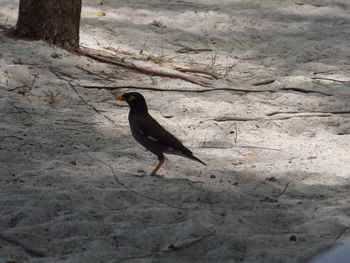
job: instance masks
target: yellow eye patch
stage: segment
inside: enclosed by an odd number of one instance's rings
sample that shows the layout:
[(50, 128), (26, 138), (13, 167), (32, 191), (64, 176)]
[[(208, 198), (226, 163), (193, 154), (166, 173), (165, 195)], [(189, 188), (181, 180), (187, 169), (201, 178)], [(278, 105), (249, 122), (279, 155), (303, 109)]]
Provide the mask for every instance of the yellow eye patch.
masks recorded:
[(127, 101), (131, 101), (135, 99), (136, 98), (132, 95), (131, 95), (127, 97)]
[(122, 101), (125, 99), (120, 95), (115, 95), (115, 99), (118, 100)]

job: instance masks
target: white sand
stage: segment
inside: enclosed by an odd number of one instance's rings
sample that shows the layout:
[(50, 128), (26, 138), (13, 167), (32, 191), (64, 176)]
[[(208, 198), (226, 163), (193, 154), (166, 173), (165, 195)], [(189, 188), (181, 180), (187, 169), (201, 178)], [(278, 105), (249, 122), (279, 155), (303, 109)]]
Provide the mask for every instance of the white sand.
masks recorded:
[[(225, 116), (248, 118), (261, 118), (274, 111), (350, 111), (350, 105), (350, 5), (347, 0), (256, 1), (250, 0), (213, 0), (165, 1), (155, 0), (99, 1), (85, 0), (81, 25), (81, 46), (99, 49), (111, 47), (123, 52), (117, 55), (129, 61), (153, 67), (161, 67), (155, 64), (134, 59), (149, 55), (172, 60), (160, 66), (165, 70), (178, 66), (210, 65), (223, 76), (218, 80), (208, 80), (216, 86), (246, 89), (270, 89), (278, 92), (249, 93), (222, 91), (202, 93), (163, 92), (143, 91), (152, 115), (177, 136), (200, 158), (208, 163), (207, 167), (180, 157), (170, 156), (159, 172), (164, 178), (141, 177), (150, 172), (157, 162), (156, 157), (142, 149), (130, 135), (127, 119), (128, 108), (120, 102), (101, 102), (111, 94), (106, 91), (84, 89), (78, 85), (133, 85), (185, 89), (203, 88), (177, 79), (151, 77), (76, 56), (46, 43), (9, 39), (0, 32), (0, 181), (0, 261), (33, 262), (201, 262), (205, 263), (220, 262), (305, 262), (325, 249), (348, 238), (350, 221), (350, 114), (341, 114), (324, 117), (298, 117), (282, 120), (235, 121), (217, 122), (212, 119)], [(0, 22), (15, 25), (18, 1), (1, 0)], [(1, 235), (14, 239), (47, 255), (42, 258), (34, 257), (15, 244), (4, 241)], [(329, 94), (305, 93), (278, 90), (282, 88), (301, 88)], [(274, 78), (274, 83), (264, 86), (252, 87), (251, 83)], [(176, 52), (186, 48), (213, 50), (187, 54)], [(104, 9), (107, 16), (92, 16), (88, 13)], [(96, 75), (90, 74), (80, 68), (111, 78), (109, 82)], [(100, 160), (112, 166), (121, 185), (116, 181), (110, 168)], [(25, 95), (19, 94), (20, 87), (30, 89)], [(291, 115), (281, 114), (269, 118)]]

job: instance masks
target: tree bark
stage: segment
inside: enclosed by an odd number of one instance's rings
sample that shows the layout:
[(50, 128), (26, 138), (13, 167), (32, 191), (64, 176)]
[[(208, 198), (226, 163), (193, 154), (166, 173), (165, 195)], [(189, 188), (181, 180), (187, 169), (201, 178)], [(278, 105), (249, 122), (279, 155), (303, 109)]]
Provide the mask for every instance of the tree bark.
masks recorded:
[(81, 0), (20, 0), (19, 9), (19, 13), (16, 28), (15, 35), (22, 38), (37, 39), (45, 40), (65, 48), (79, 48), (79, 32), (81, 8)]

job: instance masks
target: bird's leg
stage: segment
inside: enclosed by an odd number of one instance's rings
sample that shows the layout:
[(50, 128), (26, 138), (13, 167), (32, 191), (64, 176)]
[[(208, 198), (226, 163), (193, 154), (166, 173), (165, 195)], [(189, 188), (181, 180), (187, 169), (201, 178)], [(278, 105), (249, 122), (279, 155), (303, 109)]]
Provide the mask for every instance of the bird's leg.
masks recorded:
[(153, 176), (155, 176), (157, 172), (164, 162), (164, 159), (160, 159), (159, 162), (150, 175)]

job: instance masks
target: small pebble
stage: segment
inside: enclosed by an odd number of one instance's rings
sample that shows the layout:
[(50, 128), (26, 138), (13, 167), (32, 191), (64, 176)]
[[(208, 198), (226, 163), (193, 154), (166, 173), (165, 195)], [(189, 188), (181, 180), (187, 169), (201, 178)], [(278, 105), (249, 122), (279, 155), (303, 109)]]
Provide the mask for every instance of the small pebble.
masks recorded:
[(271, 182), (275, 182), (278, 180), (276, 178), (272, 176), (273, 177), (270, 177), (266, 178), (266, 180)]
[(289, 239), (291, 241), (296, 241), (297, 239), (298, 238), (294, 235), (291, 235)]

